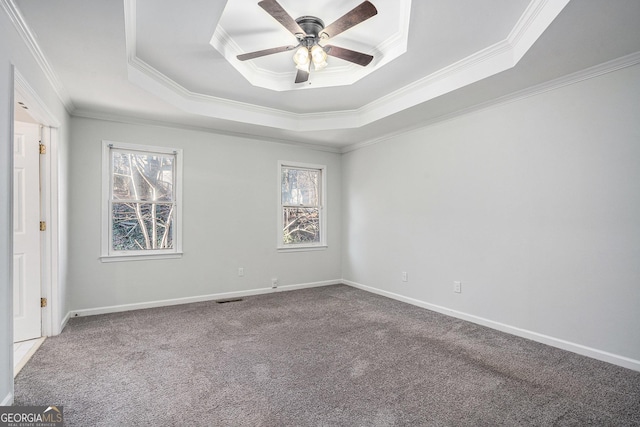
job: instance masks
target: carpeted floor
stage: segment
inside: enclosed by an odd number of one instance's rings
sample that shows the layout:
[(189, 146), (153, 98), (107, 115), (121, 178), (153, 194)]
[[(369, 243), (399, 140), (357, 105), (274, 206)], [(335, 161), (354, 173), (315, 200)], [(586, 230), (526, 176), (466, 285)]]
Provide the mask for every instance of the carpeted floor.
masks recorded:
[(209, 302), (72, 319), (61, 335), (47, 340), (15, 380), (15, 405), (63, 405), (67, 425), (84, 426), (178, 425), (183, 426), (381, 426), (410, 425), (461, 426), (640, 425), (640, 373), (570, 353), (342, 285), (248, 297), (242, 301), (223, 304)]

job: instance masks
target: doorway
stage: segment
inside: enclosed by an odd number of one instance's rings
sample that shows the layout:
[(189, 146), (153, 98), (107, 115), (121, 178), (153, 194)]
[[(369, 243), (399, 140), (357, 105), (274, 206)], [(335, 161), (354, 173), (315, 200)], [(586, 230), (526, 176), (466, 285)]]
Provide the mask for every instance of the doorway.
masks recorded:
[[(40, 221), (41, 214), (40, 203), (40, 138), (41, 126), (36, 123), (24, 121), (14, 121), (14, 155), (13, 230), (13, 293), (14, 343), (42, 337), (41, 306), (41, 238), (40, 233), (46, 229), (44, 223)], [(15, 117), (24, 120), (29, 118), (21, 115), (16, 110)]]
[[(60, 265), (60, 232), (59, 213), (60, 203), (59, 199), (60, 191), (58, 156), (58, 129), (61, 123), (51, 112), (37, 93), (17, 69), (13, 66), (14, 86), (14, 127), (18, 128), (17, 122), (29, 123), (39, 127), (39, 140), (45, 147), (44, 154), (38, 154), (39, 167), (37, 167), (39, 178), (38, 201), (31, 204), (39, 206), (38, 218), (36, 227), (40, 242), (39, 257), (40, 270), (39, 277), (39, 290), (33, 290), (34, 298), (29, 298), (30, 304), (35, 299), (41, 319), (38, 337), (58, 335), (61, 331), (64, 323), (61, 317), (62, 303), (60, 284), (60, 275), (64, 273)], [(11, 310), (16, 312), (17, 303), (14, 299)], [(40, 298), (46, 299), (46, 306), (42, 308)], [(41, 220), (46, 231), (39, 231)], [(14, 290), (18, 285), (15, 280), (22, 280), (14, 276)], [(19, 213), (14, 209), (14, 221)], [(14, 153), (19, 148), (13, 147)]]
[[(13, 336), (14, 376), (33, 354), (46, 337), (59, 334), (63, 324), (60, 319), (59, 262), (59, 233), (58, 132), (60, 123), (17, 69), (13, 67), (14, 94), (13, 123), (14, 196), (12, 201), (14, 245), (13, 280), (14, 300), (11, 306), (14, 320)], [(41, 151), (40, 144), (46, 148)]]

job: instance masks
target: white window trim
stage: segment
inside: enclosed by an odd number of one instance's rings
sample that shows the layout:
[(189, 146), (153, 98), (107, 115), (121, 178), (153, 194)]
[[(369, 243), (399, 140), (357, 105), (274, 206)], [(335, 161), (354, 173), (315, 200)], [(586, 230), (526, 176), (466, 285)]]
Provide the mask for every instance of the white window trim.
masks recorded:
[[(277, 173), (277, 205), (278, 209), (277, 220), (277, 250), (280, 252), (294, 252), (323, 250), (328, 247), (327, 240), (327, 223), (326, 214), (327, 210), (326, 195), (327, 184), (326, 186), (327, 165), (321, 165), (304, 163), (278, 160)], [(320, 226), (320, 242), (316, 243), (292, 244), (285, 245), (283, 241), (283, 215), (281, 179), (283, 167), (306, 169), (313, 169), (321, 171), (320, 193), (319, 220)]]
[[(103, 140), (102, 145), (102, 193), (101, 254), (100, 258), (102, 262), (136, 261), (178, 258), (182, 257), (182, 165), (182, 149), (134, 144)], [(111, 148), (126, 150), (176, 155), (175, 164), (175, 183), (174, 190), (176, 206), (174, 220), (174, 233), (173, 249), (134, 251), (115, 251), (111, 249), (112, 244), (111, 213), (109, 207), (109, 203), (111, 195), (111, 169), (110, 152)]]

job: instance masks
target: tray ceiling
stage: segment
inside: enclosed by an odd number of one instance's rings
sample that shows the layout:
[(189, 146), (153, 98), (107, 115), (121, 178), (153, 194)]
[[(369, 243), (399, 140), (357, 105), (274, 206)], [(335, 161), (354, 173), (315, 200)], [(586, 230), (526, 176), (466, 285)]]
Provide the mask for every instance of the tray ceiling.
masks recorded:
[[(376, 16), (334, 38), (336, 45), (375, 52), (376, 60), (363, 76), (337, 60), (311, 78), (311, 84), (299, 89), (292, 84), (293, 63), (285, 52), (240, 71), (230, 44), (244, 52), (287, 44), (291, 35), (257, 5), (258, 0), (176, 2), (168, 0), (49, 0), (43, 3), (26, 0), (0, 0), (72, 115), (173, 125), (213, 130), (269, 140), (320, 145), (329, 149), (365, 143), (566, 75), (640, 51), (639, 1), (602, 2), (598, 0), (458, 0), (454, 1), (408, 0), (372, 0), (379, 12)], [(329, 23), (362, 1), (318, 0), (314, 2), (278, 0), (292, 16), (315, 15)], [(257, 85), (256, 80), (280, 80), (282, 87), (268, 88)], [(215, 47), (210, 43), (223, 29), (228, 43)]]
[[(368, 71), (370, 79), (352, 66), (340, 66), (312, 74), (310, 89), (315, 81), (329, 90), (320, 97), (305, 91), (256, 97), (255, 86), (292, 91), (293, 67), (289, 73), (282, 65), (293, 62), (269, 57), (259, 67), (254, 64), (239, 64), (235, 57), (239, 49), (246, 52), (286, 44), (280, 40), (289, 35), (252, 0), (238, 0), (227, 3), (227, 8), (204, 13), (201, 9), (170, 6), (159, 8), (155, 0), (125, 0), (125, 15), (130, 80), (159, 97), (191, 113), (283, 129), (307, 131), (360, 127), (513, 67), (560, 12), (568, 0), (493, 0), (486, 2), (463, 0), (455, 2), (426, 2), (416, 9), (429, 18), (406, 23), (411, 1), (377, 0), (378, 15), (337, 37), (349, 47), (360, 49), (373, 45), (378, 58)], [(329, 23), (361, 2), (318, 0), (312, 4), (282, 0), (282, 5), (292, 16), (317, 15), (326, 17)], [(223, 79), (211, 72), (221, 55), (227, 63)], [(196, 29), (211, 29), (213, 25), (217, 51), (206, 44), (210, 39)], [(400, 55), (409, 34), (408, 41), (415, 46), (408, 54)], [(403, 72), (400, 76), (391, 68), (382, 66), (396, 61)], [(191, 29), (167, 30), (176, 27), (175, 21), (188, 23)], [(226, 35), (221, 40), (215, 37), (222, 32)]]

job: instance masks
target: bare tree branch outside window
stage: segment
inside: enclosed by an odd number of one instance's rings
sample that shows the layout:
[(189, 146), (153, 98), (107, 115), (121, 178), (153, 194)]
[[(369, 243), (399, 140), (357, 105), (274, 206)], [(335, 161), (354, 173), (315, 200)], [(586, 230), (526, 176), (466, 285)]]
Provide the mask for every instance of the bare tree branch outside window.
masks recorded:
[(281, 177), (281, 187), (283, 214), (283, 244), (320, 243), (320, 203), (319, 205), (320, 195), (321, 170), (291, 168), (283, 167)]
[(132, 152), (112, 149), (112, 178), (111, 201), (112, 229), (112, 248), (117, 251), (125, 251), (167, 249), (173, 248), (173, 225), (175, 205), (174, 188), (174, 166), (175, 156), (163, 154)]

